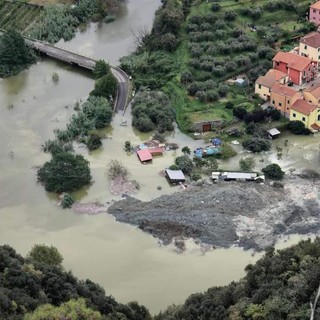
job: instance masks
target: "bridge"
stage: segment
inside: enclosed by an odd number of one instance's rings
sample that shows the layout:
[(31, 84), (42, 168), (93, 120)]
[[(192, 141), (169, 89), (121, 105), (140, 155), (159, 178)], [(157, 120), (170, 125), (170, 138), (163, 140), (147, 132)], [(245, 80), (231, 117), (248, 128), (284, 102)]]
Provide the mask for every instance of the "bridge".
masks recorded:
[[(41, 53), (46, 55), (54, 59), (84, 68), (88, 70), (94, 70), (96, 60), (55, 46), (42, 41), (37, 40), (27, 37), (25, 37), (26, 42), (34, 49)], [(117, 67), (111, 67), (111, 70), (118, 82), (118, 89), (117, 96), (115, 102), (115, 110), (120, 110), (124, 112), (126, 107), (129, 89), (129, 77), (124, 71)]]

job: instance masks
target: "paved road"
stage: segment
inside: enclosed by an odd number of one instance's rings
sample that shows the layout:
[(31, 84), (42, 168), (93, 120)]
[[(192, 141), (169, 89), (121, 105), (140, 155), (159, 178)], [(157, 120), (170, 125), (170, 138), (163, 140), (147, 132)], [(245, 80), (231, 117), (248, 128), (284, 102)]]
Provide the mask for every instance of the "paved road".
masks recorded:
[[(54, 59), (58, 60), (72, 64), (75, 64), (81, 67), (85, 68), (89, 70), (93, 70), (96, 64), (96, 60), (92, 58), (86, 57), (70, 51), (48, 44), (44, 42), (28, 38), (26, 38), (26, 41), (30, 46)], [(126, 107), (128, 95), (129, 79), (128, 75), (124, 71), (117, 67), (111, 67), (111, 70), (118, 82), (118, 90), (116, 102), (116, 111), (124, 111)]]

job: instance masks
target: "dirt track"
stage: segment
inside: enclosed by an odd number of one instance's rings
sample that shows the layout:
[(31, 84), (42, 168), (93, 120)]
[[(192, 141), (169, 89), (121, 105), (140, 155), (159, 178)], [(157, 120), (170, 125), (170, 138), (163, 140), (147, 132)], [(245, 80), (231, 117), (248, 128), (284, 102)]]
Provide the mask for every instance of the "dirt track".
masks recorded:
[(212, 185), (197, 187), (192, 187), (187, 190), (170, 195), (164, 195), (150, 202), (142, 202), (131, 197), (113, 204), (108, 210), (119, 221), (136, 225), (143, 230), (162, 240), (166, 244), (170, 243), (174, 238), (194, 238), (202, 243), (209, 244), (215, 247), (229, 247), (233, 245), (238, 245), (247, 249), (252, 248), (259, 250), (273, 244), (280, 235), (296, 233), (304, 234), (311, 233), (316, 233), (320, 231), (320, 182), (301, 178), (297, 176), (291, 176), (284, 179), (285, 188), (276, 188), (267, 183), (263, 185), (252, 183), (224, 182)]

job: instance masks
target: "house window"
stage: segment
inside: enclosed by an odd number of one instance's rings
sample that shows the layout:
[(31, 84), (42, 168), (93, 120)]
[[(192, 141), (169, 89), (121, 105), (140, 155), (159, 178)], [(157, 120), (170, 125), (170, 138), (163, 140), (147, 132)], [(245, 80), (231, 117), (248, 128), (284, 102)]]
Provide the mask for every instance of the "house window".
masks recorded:
[(283, 104), (279, 102), (279, 107), (283, 106), (281, 105)]
[(287, 100), (287, 104), (290, 104), (290, 100)]
[(280, 63), (278, 62), (276, 62), (276, 64), (278, 67)]
[(302, 121), (305, 121), (307, 119), (304, 117), (302, 117)]
[(317, 10), (313, 9), (313, 13), (316, 13), (316, 11)]
[(318, 121), (320, 121), (320, 115), (318, 115), (317, 120)]
[(260, 83), (258, 87), (259, 87), (260, 90), (261, 88), (261, 84)]
[(304, 71), (303, 73), (304, 77), (306, 75), (306, 71)]
[(291, 115), (295, 118), (296, 118), (296, 114), (294, 113)]
[(307, 50), (307, 45), (306, 46), (305, 44), (304, 49)]
[(272, 104), (274, 105), (275, 104), (275, 100), (272, 100)]

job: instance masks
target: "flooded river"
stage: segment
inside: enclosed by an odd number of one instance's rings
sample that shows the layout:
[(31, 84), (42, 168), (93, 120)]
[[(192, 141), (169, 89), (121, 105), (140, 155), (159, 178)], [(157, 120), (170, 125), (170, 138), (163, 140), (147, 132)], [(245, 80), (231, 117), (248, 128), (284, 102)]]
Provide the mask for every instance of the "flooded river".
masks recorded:
[[(11, 244), (19, 253), (26, 254), (35, 243), (44, 243), (56, 246), (65, 258), (64, 267), (72, 270), (77, 277), (95, 280), (118, 300), (125, 303), (134, 299), (145, 305), (154, 313), (173, 303), (181, 303), (191, 293), (206, 290), (209, 286), (226, 284), (243, 276), (243, 269), (250, 262), (254, 262), (259, 256), (236, 248), (215, 250), (204, 253), (191, 240), (187, 244), (187, 250), (182, 254), (176, 254), (173, 247), (162, 247), (154, 238), (131, 226), (116, 222), (107, 214), (92, 215), (78, 214), (58, 207), (56, 197), (45, 192), (42, 186), (36, 184), (36, 168), (50, 158), (40, 150), (45, 140), (53, 137), (53, 128), (63, 128), (73, 112), (72, 105), (75, 101), (84, 100), (93, 87), (93, 80), (87, 72), (72, 68), (45, 58), (39, 63), (15, 77), (0, 81), (0, 162), (1, 166), (0, 185), (0, 244)], [(107, 163), (112, 159), (121, 159), (141, 186), (137, 197), (143, 200), (149, 200), (164, 193), (170, 193), (178, 190), (169, 186), (159, 172), (172, 163), (174, 158), (180, 151), (168, 151), (163, 157), (157, 158), (149, 165), (141, 165), (135, 155), (127, 156), (123, 149), (126, 139), (137, 145), (150, 136), (138, 133), (130, 127), (119, 126), (124, 119), (131, 123), (129, 110), (125, 115), (116, 114), (111, 127), (107, 129), (102, 149), (89, 155), (85, 148), (77, 147), (77, 152), (82, 153), (90, 162), (94, 181), (93, 185), (75, 195), (82, 202), (98, 201), (104, 203), (120, 198), (112, 196), (108, 190), (105, 173)], [(93, 25), (84, 33), (79, 33), (74, 40), (63, 45), (76, 51), (81, 52), (116, 63), (120, 57), (132, 50), (133, 38), (130, 30), (131, 26), (150, 26), (154, 12), (161, 0), (131, 0), (116, 22), (100, 27)], [(319, 138), (299, 137), (294, 144), (290, 140), (282, 163), (286, 168), (304, 166), (313, 167), (318, 164)], [(200, 144), (176, 130), (167, 137), (182, 147), (187, 145), (192, 149)], [(58, 83), (53, 83), (50, 76), (56, 71), (60, 78)], [(274, 160), (275, 152), (263, 156), (266, 162)], [(239, 160), (240, 155), (235, 159), (222, 165), (231, 167)], [(285, 137), (278, 140), (279, 145), (285, 142)]]

